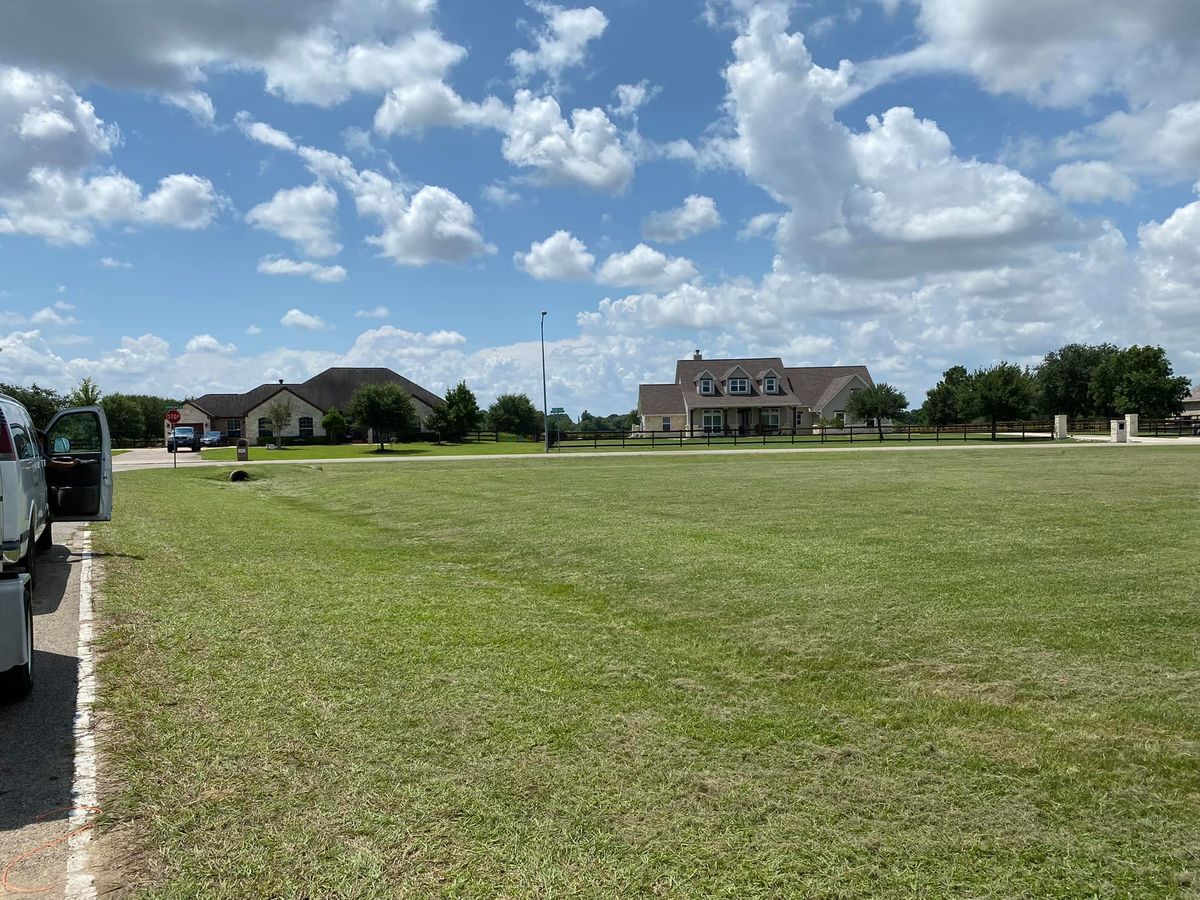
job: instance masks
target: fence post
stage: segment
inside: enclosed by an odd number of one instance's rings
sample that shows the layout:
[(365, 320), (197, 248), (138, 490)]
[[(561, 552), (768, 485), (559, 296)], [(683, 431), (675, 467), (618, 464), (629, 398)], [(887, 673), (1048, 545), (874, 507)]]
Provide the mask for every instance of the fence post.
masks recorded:
[(849, 443), (853, 444), (854, 438), (854, 427), (852, 424), (849, 428), (849, 436), (850, 438)]
[(967, 442), (967, 430), (968, 426), (965, 424), (962, 426), (963, 430), (964, 442)]
[(1022, 421), (1022, 441), (1024, 442), (1026, 438), (1026, 426), (1024, 421)]
[(907, 425), (907, 436), (908, 442), (912, 443), (912, 427)]
[(654, 448), (655, 436), (655, 432), (651, 430), (651, 443), (652, 449)]
[(940, 442), (940, 425), (935, 424), (935, 442)]

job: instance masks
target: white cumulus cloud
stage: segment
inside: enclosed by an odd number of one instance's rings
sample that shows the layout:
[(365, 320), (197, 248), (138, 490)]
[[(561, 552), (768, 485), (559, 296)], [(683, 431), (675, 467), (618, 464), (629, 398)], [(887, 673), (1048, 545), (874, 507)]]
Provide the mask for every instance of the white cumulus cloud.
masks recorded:
[(1110, 199), (1125, 201), (1131, 199), (1136, 189), (1136, 182), (1109, 162), (1099, 161), (1091, 161), (1060, 165), (1052, 174), (1050, 181), (1051, 187), (1063, 198), (1072, 202), (1095, 203)]
[(296, 308), (292, 308), (280, 319), (280, 323), (286, 327), (303, 329), (313, 331), (324, 330), (329, 326), (318, 316), (308, 314)]
[(390, 310), (384, 306), (380, 305), (369, 309), (359, 309), (354, 314), (356, 318), (377, 319), (382, 319), (390, 317)]
[(528, 79), (539, 73), (545, 73), (555, 85), (566, 69), (581, 65), (584, 61), (588, 44), (602, 35), (608, 26), (608, 19), (597, 7), (567, 8), (551, 3), (534, 1), (529, 5), (545, 18), (544, 26), (535, 34), (535, 50), (519, 49), (510, 54), (509, 60), (521, 79)]
[(595, 257), (589, 253), (585, 244), (564, 230), (559, 230), (543, 241), (532, 243), (529, 251), (514, 253), (514, 263), (519, 268), (538, 280), (586, 280), (591, 278)]
[(229, 356), (237, 353), (237, 346), (232, 343), (223, 343), (209, 333), (194, 335), (187, 343), (185, 347), (185, 353), (204, 354), (213, 354), (225, 356)]
[(712, 197), (701, 195), (690, 195), (685, 200), (682, 206), (669, 210), (653, 213), (643, 222), (642, 233), (646, 239), (664, 242), (675, 242), (687, 239), (719, 227), (723, 222)]
[(278, 190), (271, 200), (252, 208), (246, 216), (246, 221), (257, 227), (274, 233), (293, 242), (308, 256), (321, 258), (336, 255), (342, 248), (334, 238), (335, 222), (338, 200), (336, 192), (325, 184), (318, 182), (310, 185)]
[(310, 261), (297, 261), (284, 257), (273, 256), (264, 258), (259, 261), (257, 269), (259, 273), (270, 275), (292, 275), (305, 276), (322, 283), (337, 283), (345, 280), (347, 276), (345, 268), (339, 265), (326, 266)]
[(620, 287), (642, 287), (654, 290), (669, 289), (699, 276), (695, 266), (690, 260), (682, 257), (669, 257), (645, 244), (638, 244), (631, 251), (611, 254), (601, 266), (596, 277), (602, 283)]

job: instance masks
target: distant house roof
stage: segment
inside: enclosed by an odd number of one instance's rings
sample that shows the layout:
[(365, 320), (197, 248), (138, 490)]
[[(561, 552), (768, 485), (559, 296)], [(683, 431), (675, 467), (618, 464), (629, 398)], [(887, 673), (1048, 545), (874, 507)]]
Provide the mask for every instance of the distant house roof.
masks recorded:
[(239, 418), (268, 400), (279, 392), (286, 390), (324, 411), (335, 406), (343, 410), (347, 408), (356, 389), (365, 384), (398, 383), (417, 400), (432, 408), (443, 405), (444, 400), (423, 387), (385, 367), (333, 367), (301, 383), (265, 383), (243, 394), (212, 393), (187, 401), (206, 412), (213, 418)]
[[(695, 408), (780, 407), (801, 407), (820, 412), (857, 376), (870, 386), (874, 383), (866, 366), (785, 367), (780, 357), (743, 359), (688, 359), (677, 361), (675, 384), (640, 384), (638, 407), (642, 414), (672, 414)], [(740, 377), (753, 372), (749, 394), (727, 394), (724, 382), (729, 376)], [(699, 394), (698, 379), (714, 372), (721, 373), (714, 386), (714, 394)], [(762, 379), (768, 375), (778, 375), (778, 393), (767, 394), (762, 391)]]
[(685, 412), (682, 391), (680, 385), (672, 383), (670, 384), (643, 384), (639, 386), (638, 410), (644, 414), (681, 414)]
[(340, 409), (346, 409), (356, 389), (365, 384), (398, 383), (413, 397), (431, 408), (444, 405), (444, 399), (388, 368), (376, 367), (332, 367), (296, 387), (296, 393), (323, 410), (336, 406)]
[(859, 365), (853, 366), (808, 367), (790, 367), (786, 369), (786, 374), (801, 405), (813, 410), (822, 410), (855, 375), (860, 376), (870, 387), (874, 384), (867, 367)]

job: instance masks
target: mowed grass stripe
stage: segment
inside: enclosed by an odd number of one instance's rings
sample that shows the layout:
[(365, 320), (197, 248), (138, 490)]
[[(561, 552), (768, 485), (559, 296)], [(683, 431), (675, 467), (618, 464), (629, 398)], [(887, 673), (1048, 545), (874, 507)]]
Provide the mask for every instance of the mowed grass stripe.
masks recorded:
[(97, 530), (106, 570), (103, 701), (114, 725), (108, 761), (120, 790), (105, 806), (143, 846), (147, 896), (1176, 896), (1200, 868), (1197, 671), (1193, 453), (1184, 449), (1045, 448), (1019, 452), (596, 460), (558, 466), (504, 460), (471, 466), (272, 468), (240, 486), (204, 470), (121, 474), (116, 523)]

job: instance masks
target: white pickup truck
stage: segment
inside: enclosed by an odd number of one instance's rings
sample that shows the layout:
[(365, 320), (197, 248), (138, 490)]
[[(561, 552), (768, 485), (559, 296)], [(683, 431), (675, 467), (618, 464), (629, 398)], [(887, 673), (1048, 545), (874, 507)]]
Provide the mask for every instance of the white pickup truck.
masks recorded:
[(36, 431), (27, 410), (13, 398), (0, 393), (0, 702), (16, 700), (29, 692), (33, 682), (33, 593), (36, 581), (37, 555), (53, 546), (51, 522), (107, 521), (111, 518), (113, 487), (111, 442), (107, 420), (101, 407), (65, 409), (54, 416), (43, 434)]

